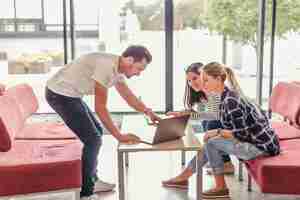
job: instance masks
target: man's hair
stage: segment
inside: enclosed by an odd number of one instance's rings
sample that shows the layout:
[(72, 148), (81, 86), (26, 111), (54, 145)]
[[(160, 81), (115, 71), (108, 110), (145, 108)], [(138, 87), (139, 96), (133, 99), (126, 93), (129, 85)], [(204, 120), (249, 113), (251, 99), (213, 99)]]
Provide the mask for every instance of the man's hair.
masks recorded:
[(135, 62), (138, 62), (144, 59), (145, 58), (148, 64), (149, 63), (152, 61), (152, 56), (147, 48), (143, 46), (139, 45), (132, 45), (128, 47), (122, 54), (123, 57), (133, 57)]

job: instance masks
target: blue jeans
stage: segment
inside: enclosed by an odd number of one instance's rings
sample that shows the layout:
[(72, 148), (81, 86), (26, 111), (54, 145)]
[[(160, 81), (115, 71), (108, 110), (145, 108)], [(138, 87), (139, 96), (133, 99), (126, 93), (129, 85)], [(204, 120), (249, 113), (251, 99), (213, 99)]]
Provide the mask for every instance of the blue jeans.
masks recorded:
[(94, 116), (92, 112), (81, 98), (74, 98), (61, 95), (54, 92), (46, 88), (46, 99), (49, 104), (57, 113), (63, 120), (68, 127), (76, 134), (83, 144), (82, 157), (82, 186), (80, 196), (88, 196), (93, 194), (94, 184), (97, 178), (97, 166), (98, 162), (97, 160), (99, 151), (102, 144), (102, 137), (103, 133), (101, 125), (98, 121)]
[[(220, 121), (218, 120), (205, 120), (203, 121), (202, 122), (203, 130), (206, 131), (214, 129), (222, 128), (222, 125)], [(223, 157), (223, 161), (226, 162), (231, 162), (231, 159), (229, 155), (224, 154)]]
[[(214, 129), (222, 128), (222, 125), (220, 121), (218, 120), (203, 120), (202, 122), (203, 130), (206, 131)], [(193, 159), (189, 162), (188, 167), (192, 169), (193, 173), (197, 172), (196, 171), (196, 157), (197, 156), (193, 157)], [(230, 162), (231, 160), (229, 155), (225, 154), (223, 154), (222, 157), (223, 157), (223, 161), (226, 162)]]
[(250, 160), (260, 156), (267, 156), (264, 152), (260, 150), (252, 144), (248, 143), (240, 142), (235, 139), (214, 138), (210, 138), (204, 146), (203, 150), (202, 159), (201, 157), (197, 166), (198, 167), (203, 167), (208, 161), (210, 164), (214, 174), (216, 175), (220, 175), (224, 173), (224, 162), (222, 156), (224, 153), (228, 155), (233, 155), (240, 159), (245, 160)]

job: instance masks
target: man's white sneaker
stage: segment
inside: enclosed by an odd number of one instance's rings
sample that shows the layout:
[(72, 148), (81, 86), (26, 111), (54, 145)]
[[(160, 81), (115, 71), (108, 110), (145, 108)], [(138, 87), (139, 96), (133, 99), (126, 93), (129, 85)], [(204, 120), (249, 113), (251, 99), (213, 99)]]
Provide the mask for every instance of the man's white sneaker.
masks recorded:
[(113, 190), (116, 186), (115, 184), (109, 183), (102, 181), (100, 179), (96, 181), (94, 187), (94, 192), (108, 192)]
[(81, 197), (80, 200), (100, 200), (99, 196), (95, 194), (93, 194), (93, 195), (85, 197)]

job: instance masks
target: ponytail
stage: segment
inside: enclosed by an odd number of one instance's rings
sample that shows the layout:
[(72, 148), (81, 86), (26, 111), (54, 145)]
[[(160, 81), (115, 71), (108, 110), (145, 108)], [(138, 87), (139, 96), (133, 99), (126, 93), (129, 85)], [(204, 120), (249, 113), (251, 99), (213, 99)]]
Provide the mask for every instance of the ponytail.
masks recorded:
[(264, 112), (258, 104), (254, 101), (253, 101), (246, 96), (243, 92), (240, 86), (232, 69), (228, 67), (224, 66), (224, 69), (226, 73), (227, 79), (229, 82), (233, 90), (238, 93), (241, 98), (247, 103), (252, 103), (252, 104), (255, 108), (258, 113), (264, 116), (266, 116)]
[(236, 77), (235, 74), (232, 69), (226, 66), (223, 66), (223, 68), (226, 73), (226, 78), (230, 84), (231, 88), (239, 94), (240, 96), (245, 97), (245, 96), (241, 88), (239, 83), (238, 82)]

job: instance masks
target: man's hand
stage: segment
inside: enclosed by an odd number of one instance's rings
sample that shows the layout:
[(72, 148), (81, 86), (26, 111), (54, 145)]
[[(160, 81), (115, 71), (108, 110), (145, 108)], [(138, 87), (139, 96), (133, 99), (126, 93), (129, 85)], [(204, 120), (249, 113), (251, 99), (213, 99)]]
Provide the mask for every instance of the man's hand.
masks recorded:
[(152, 122), (157, 123), (162, 120), (160, 117), (153, 112), (150, 112), (148, 116), (149, 116)]
[(136, 144), (140, 142), (140, 138), (137, 136), (133, 134), (122, 134), (118, 139), (119, 142), (121, 143), (132, 144)]
[(148, 116), (152, 122), (151, 124), (149, 123), (150, 125), (157, 124), (162, 120), (159, 116), (154, 113), (150, 108), (147, 108), (144, 110), (144, 114)]

